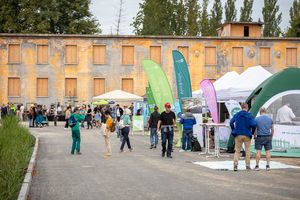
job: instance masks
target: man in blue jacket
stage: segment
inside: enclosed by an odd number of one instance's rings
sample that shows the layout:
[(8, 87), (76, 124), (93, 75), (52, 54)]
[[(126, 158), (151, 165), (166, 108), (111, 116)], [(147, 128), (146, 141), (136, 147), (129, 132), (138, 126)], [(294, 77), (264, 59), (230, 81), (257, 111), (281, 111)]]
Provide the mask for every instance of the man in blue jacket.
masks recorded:
[(232, 134), (235, 138), (235, 144), (234, 165), (234, 171), (238, 171), (238, 163), (240, 156), (240, 152), (243, 142), (245, 146), (246, 158), (246, 168), (247, 170), (251, 170), (250, 165), (250, 148), (252, 135), (255, 133), (256, 125), (254, 118), (251, 113), (248, 112), (248, 104), (244, 103), (241, 105), (242, 109), (242, 110), (234, 115), (235, 116), (231, 119), (230, 124), (232, 130)]
[(192, 148), (191, 146), (193, 133), (193, 125), (197, 124), (196, 123), (196, 120), (192, 113), (190, 109), (188, 109), (187, 108), (186, 113), (180, 120), (180, 123), (183, 124), (182, 142), (182, 148), (179, 152), (187, 151), (191, 152)]

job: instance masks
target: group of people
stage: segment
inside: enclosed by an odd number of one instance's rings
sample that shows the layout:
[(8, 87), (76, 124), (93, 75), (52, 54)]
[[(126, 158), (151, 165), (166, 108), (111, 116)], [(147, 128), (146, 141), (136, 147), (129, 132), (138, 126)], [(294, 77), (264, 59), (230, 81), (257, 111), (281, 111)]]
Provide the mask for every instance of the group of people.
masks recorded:
[(130, 109), (126, 107), (122, 108), (117, 104), (115, 108), (111, 109), (110, 107), (96, 107), (93, 114), (89, 105), (87, 107), (87, 111), (85, 106), (79, 107), (75, 107), (72, 114), (70, 106), (67, 108), (66, 113), (66, 125), (71, 127), (72, 134), (72, 138), (73, 142), (72, 143), (71, 154), (81, 154), (80, 147), (81, 138), (80, 135), (80, 127), (83, 122), (87, 120), (88, 127), (92, 126), (90, 122), (93, 115), (96, 119), (97, 114), (101, 112), (101, 115), (97, 117), (100, 120), (99, 125), (102, 131), (105, 143), (105, 151), (104, 157), (109, 159), (112, 155), (111, 145), (110, 138), (111, 136), (116, 130), (121, 132), (122, 139), (120, 147), (120, 153), (124, 152), (124, 147), (126, 143), (130, 153), (133, 149), (130, 142), (129, 136), (131, 121), (131, 113), (132, 113)]
[(256, 163), (255, 170), (260, 170), (259, 163), (261, 155), (261, 151), (264, 146), (266, 153), (266, 170), (270, 170), (270, 164), (271, 156), (270, 151), (272, 148), (272, 138), (274, 134), (273, 120), (268, 116), (265, 108), (260, 108), (260, 116), (255, 119), (249, 111), (248, 113), (248, 104), (244, 103), (241, 106), (242, 110), (234, 115), (230, 122), (230, 125), (232, 130), (232, 134), (235, 138), (235, 145), (234, 164), (233, 168), (236, 172), (238, 169), (238, 162), (240, 157), (240, 153), (243, 143), (245, 147), (246, 158), (245, 161), (247, 170), (251, 170), (250, 163), (250, 152), (251, 140), (253, 136), (255, 140), (256, 158)]
[(0, 111), (0, 120), (3, 116), (4, 117), (8, 115), (16, 115), (20, 121), (23, 121), (24, 115), (24, 106), (23, 104), (19, 104), (15, 105), (14, 103), (9, 103), (5, 105), (5, 104), (2, 105)]

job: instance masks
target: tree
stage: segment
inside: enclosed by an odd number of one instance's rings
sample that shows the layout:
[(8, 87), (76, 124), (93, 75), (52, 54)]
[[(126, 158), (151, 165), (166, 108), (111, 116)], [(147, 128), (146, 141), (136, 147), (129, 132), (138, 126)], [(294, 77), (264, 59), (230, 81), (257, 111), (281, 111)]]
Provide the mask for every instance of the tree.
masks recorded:
[(237, 10), (235, 8), (235, 0), (228, 0), (225, 4), (225, 17), (226, 17), (225, 21), (231, 22), (229, 21), (235, 21), (236, 19)]
[(172, 2), (169, 0), (144, 0), (142, 1), (144, 2), (140, 3), (139, 10), (136, 17), (133, 18), (133, 23), (131, 24), (134, 28), (134, 33), (138, 35), (173, 35), (173, 33), (171, 23), (173, 18), (174, 8)]
[(241, 7), (240, 12), (241, 13), (240, 16), (240, 21), (243, 22), (252, 22), (252, 18), (251, 16), (252, 14), (253, 0), (244, 0), (243, 5), (243, 7)]
[(290, 26), (287, 32), (286, 36), (291, 37), (300, 37), (300, 0), (294, 0), (292, 7), (290, 9)]
[(280, 35), (281, 31), (279, 25), (281, 23), (282, 17), (282, 13), (278, 13), (279, 11), (279, 7), (277, 4), (277, 0), (264, 0), (264, 6), (262, 11), (264, 22), (264, 26), (263, 35), (266, 37), (277, 37)]
[(187, 17), (187, 9), (184, 0), (172, 0), (173, 11), (172, 15), (171, 26), (171, 30), (172, 30), (174, 35), (183, 36), (181, 35), (186, 35)]
[(217, 36), (217, 29), (220, 25), (222, 21), (222, 13), (223, 15), (221, 0), (215, 0), (213, 6), (212, 10), (211, 10), (210, 27), (210, 36)]
[(88, 34), (99, 33), (101, 32), (100, 25), (89, 10), (90, 0), (42, 0), (44, 1), (36, 0), (1, 0), (5, 2), (0, 4), (0, 32), (17, 33), (66, 33), (70, 34), (74, 33), (79, 34)]
[(207, 7), (209, 2), (209, 0), (203, 0), (202, 9), (200, 19), (200, 30), (201, 36), (209, 36), (210, 34), (210, 30), (209, 15), (207, 11)]
[(187, 0), (187, 35), (190, 36), (194, 36), (198, 35), (199, 31), (199, 15), (200, 9), (197, 0)]

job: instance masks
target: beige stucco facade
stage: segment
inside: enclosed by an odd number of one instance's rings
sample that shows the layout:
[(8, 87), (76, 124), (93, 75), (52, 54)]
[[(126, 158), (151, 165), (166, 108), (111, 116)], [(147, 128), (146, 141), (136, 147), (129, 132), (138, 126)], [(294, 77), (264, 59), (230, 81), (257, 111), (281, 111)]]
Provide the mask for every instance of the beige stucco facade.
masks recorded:
[[(254, 38), (232, 37), (165, 37), (143, 36), (109, 36), (79, 35), (32, 35), (0, 34), (0, 104), (9, 102), (49, 104), (59, 101), (63, 103), (71, 100), (66, 93), (66, 78), (76, 78), (76, 96), (72, 99), (78, 102), (90, 102), (95, 94), (94, 78), (100, 78), (105, 81), (104, 90), (106, 92), (122, 88), (122, 78), (132, 80), (132, 92), (138, 95), (144, 95), (147, 84), (147, 79), (142, 66), (142, 59), (150, 59), (150, 47), (160, 47), (160, 53), (156, 52), (156, 57), (160, 56), (161, 64), (166, 73), (175, 95), (176, 92), (175, 76), (173, 70), (172, 50), (182, 47), (188, 49), (188, 60), (193, 91), (199, 89), (199, 82), (205, 78), (216, 79), (227, 72), (234, 70), (240, 73), (249, 67), (259, 65), (262, 59), (260, 55), (261, 48), (267, 48), (269, 55), (269, 63), (264, 66), (269, 71), (274, 73), (288, 67), (300, 67), (300, 39), (292, 38)], [(104, 64), (94, 64), (94, 45), (101, 45), (105, 46)], [(123, 46), (133, 46), (133, 63), (124, 65), (122, 57), (129, 55), (122, 55)], [(9, 62), (9, 59), (18, 59), (10, 56), (8, 48), (10, 44), (19, 45), (20, 49), (20, 58), (18, 63)], [(66, 64), (66, 50), (67, 45), (74, 45), (76, 52), (76, 63)], [(37, 78), (47, 78), (47, 96), (37, 96), (38, 87)], [(39, 64), (37, 45), (46, 45), (48, 51), (46, 56), (47, 63)], [(16, 92), (17, 96), (11, 96), (11, 90), (17, 90), (9, 84), (8, 78), (18, 78), (20, 91)], [(238, 46), (243, 58), (234, 62), (239, 62), (238, 66), (233, 65), (234, 56), (232, 50)], [(209, 54), (213, 64), (207, 64), (208, 54), (206, 49), (210, 47), (216, 50)]]

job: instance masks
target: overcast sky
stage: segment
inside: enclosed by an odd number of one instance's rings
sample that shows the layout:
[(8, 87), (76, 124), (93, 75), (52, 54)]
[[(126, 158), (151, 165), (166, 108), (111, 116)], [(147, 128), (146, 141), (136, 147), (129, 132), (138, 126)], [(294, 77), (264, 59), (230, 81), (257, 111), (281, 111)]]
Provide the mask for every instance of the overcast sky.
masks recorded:
[[(91, 8), (92, 12), (101, 24), (102, 32), (104, 34), (108, 34), (115, 33), (117, 17), (119, 6), (120, 0), (92, 0)], [(123, 15), (121, 23), (121, 34), (128, 35), (133, 35), (133, 28), (129, 25), (133, 22), (132, 18), (136, 16), (139, 8), (139, 4), (143, 0), (123, 0)], [(289, 21), (290, 17), (289, 14), (289, 10), (292, 4), (293, 0), (277, 0), (280, 7), (280, 12), (282, 12), (282, 21), (280, 25), (282, 30), (286, 30), (289, 25)], [(254, 0), (253, 10), (252, 17), (255, 22), (260, 18), (263, 22), (262, 11), (264, 0)], [(239, 14), (240, 8), (243, 4), (243, 0), (236, 0), (236, 7), (238, 11), (238, 20), (239, 18)], [(209, 11), (211, 8), (214, 0), (210, 0)], [(226, 0), (222, 0), (223, 8)], [(198, 1), (202, 4), (202, 0)]]

